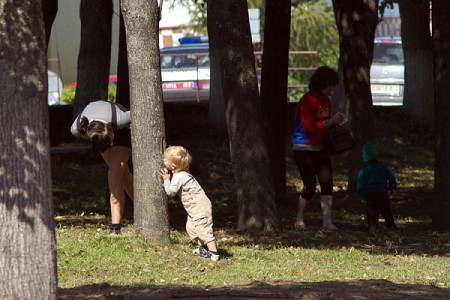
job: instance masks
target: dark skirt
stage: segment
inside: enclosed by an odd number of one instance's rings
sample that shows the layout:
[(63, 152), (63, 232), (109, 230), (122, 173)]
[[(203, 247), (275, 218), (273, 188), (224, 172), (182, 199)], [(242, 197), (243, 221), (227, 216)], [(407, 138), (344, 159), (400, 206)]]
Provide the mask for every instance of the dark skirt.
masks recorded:
[(114, 146), (122, 146), (126, 147), (131, 148), (131, 135), (130, 128), (128, 128), (118, 129), (114, 136), (113, 145)]

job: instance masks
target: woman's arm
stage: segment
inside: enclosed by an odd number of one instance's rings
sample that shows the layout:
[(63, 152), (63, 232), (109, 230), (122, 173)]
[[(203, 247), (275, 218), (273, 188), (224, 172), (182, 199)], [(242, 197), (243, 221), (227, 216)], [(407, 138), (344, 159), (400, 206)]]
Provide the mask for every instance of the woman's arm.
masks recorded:
[(115, 104), (116, 106), (116, 115), (117, 123), (116, 125), (118, 129), (126, 128), (130, 126), (131, 122), (131, 112), (126, 110), (123, 106), (119, 104)]
[(82, 114), (78, 115), (76, 119), (74, 121), (70, 129), (70, 130), (72, 134), (73, 135), (77, 137), (86, 137), (80, 133), (78, 129), (79, 117), (80, 119), (81, 115)]

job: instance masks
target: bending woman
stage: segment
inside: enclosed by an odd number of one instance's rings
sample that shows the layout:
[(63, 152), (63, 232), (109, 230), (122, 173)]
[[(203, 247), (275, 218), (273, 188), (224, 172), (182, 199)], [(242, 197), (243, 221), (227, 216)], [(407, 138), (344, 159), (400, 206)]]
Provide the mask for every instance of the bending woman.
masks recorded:
[(133, 190), (133, 177), (128, 167), (127, 163), (131, 153), (131, 142), (130, 125), (131, 121), (130, 112), (119, 104), (115, 104), (104, 101), (96, 101), (88, 104), (84, 110), (77, 117), (71, 127), (71, 133), (76, 136), (88, 139), (92, 142), (93, 150), (99, 152), (108, 166), (108, 182), (110, 194), (111, 219), (110, 230), (110, 234), (120, 234), (121, 224), (125, 203), (125, 191), (133, 201), (134, 197)]

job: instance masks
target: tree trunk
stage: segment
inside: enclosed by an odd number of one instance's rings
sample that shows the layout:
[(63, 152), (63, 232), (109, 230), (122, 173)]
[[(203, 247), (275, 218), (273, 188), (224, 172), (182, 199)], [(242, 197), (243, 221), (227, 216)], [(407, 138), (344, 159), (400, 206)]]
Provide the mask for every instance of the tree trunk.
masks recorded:
[(46, 49), (47, 49), (51, 32), (52, 26), (56, 16), (58, 9), (58, 0), (42, 0), (42, 11), (44, 19), (45, 29), (46, 45)]
[(362, 163), (361, 150), (363, 144), (369, 140), (375, 141), (375, 138), (372, 99), (370, 87), (370, 69), (372, 61), (375, 33), (378, 20), (378, 0), (334, 0), (333, 2), (340, 39), (340, 53), (344, 78), (344, 84), (346, 96), (349, 102), (348, 118), (350, 128), (356, 140), (357, 147), (349, 153), (349, 162), (348, 184), (349, 192), (353, 192), (356, 188), (356, 180), (357, 172)]
[(450, 102), (449, 98), (450, 88), (450, 67), (448, 62), (450, 61), (450, 28), (448, 25), (448, 18), (447, 14), (450, 9), (450, 2), (446, 0), (432, 0), (433, 10), (432, 9), (433, 30), (433, 46), (435, 94), (436, 120), (436, 146), (435, 169), (435, 190), (434, 213), (432, 219), (433, 225), (440, 230), (445, 231), (450, 231), (450, 207), (449, 203), (450, 187), (450, 121)]
[(419, 0), (415, 1), (405, 0), (400, 0), (399, 4), (401, 19), (401, 28), (402, 44), (404, 52), (405, 77), (403, 110), (419, 124), (424, 125), (434, 130), (434, 105), (432, 49), (432, 44), (430, 32), (430, 0)]
[[(117, 80), (116, 99), (116, 103), (123, 105), (125, 108), (130, 109), (130, 88), (129, 83), (128, 60), (126, 40), (125, 26), (122, 13), (120, 12), (119, 39), (118, 61), (117, 70)], [(124, 216), (133, 219), (134, 206), (133, 202), (129, 196), (125, 192), (125, 201)], [(129, 168), (133, 174), (133, 162), (131, 158), (128, 162)], [(109, 195), (106, 199), (107, 200), (107, 204), (109, 207)]]
[(163, 104), (160, 68), (160, 59), (158, 33), (159, 12), (157, 0), (122, 0), (121, 7), (125, 23), (127, 41), (130, 82), (132, 143), (133, 147), (135, 206), (135, 214), (134, 223), (137, 228), (141, 230), (145, 239), (150, 241), (169, 242), (168, 204), (167, 198), (158, 172), (162, 165), (162, 156), (166, 145), (165, 134)]
[(343, 68), (342, 57), (340, 57), (338, 63), (338, 68), (339, 82), (333, 93), (332, 98), (331, 96), (332, 112), (333, 116), (336, 112), (342, 112), (348, 115), (348, 98), (346, 98), (344, 83), (344, 77)]
[(210, 133), (220, 139), (227, 139), (227, 128), (225, 114), (225, 102), (223, 93), (222, 72), (220, 59), (224, 54), (225, 49), (224, 49), (219, 45), (220, 40), (214, 37), (220, 35), (220, 29), (223, 24), (221, 24), (219, 19), (215, 17), (216, 12), (213, 10), (215, 6), (207, 5), (207, 23), (209, 39), (210, 74), (210, 95), (208, 105), (208, 116), (210, 127)]
[(264, 33), (263, 62), (261, 81), (261, 99), (263, 111), (263, 117), (267, 139), (271, 170), (273, 175), (277, 203), (287, 205), (286, 182), (286, 121), (288, 73), (288, 65), (289, 53), (291, 0), (266, 0)]
[(41, 1), (12, 1), (0, 0), (0, 34), (2, 38), (0, 45), (0, 80), (1, 84), (0, 103), (0, 147), (2, 154), (0, 158), (0, 225), (1, 229), (0, 240), (0, 299), (56, 299), (57, 278), (56, 267), (56, 247), (54, 227), (48, 125), (47, 89), (46, 46)]
[(129, 81), (128, 60), (126, 39), (125, 26), (122, 13), (120, 13), (119, 38), (119, 44), (117, 74), (118, 77), (117, 80), (116, 103), (118, 103), (129, 109), (130, 107), (130, 92)]
[(98, 100), (107, 100), (111, 50), (111, 41), (113, 5), (112, 0), (81, 0), (80, 5), (81, 33), (80, 48), (78, 57), (77, 80), (75, 99), (73, 106), (73, 114), (75, 118), (85, 107), (88, 103)]
[(275, 193), (269, 161), (270, 161), (265, 140), (265, 134), (263, 126), (261, 105), (258, 95), (258, 88), (250, 30), (247, 4), (245, 0), (211, 0), (207, 2), (209, 18), (214, 18), (215, 22), (210, 24), (210, 46), (215, 50), (219, 49), (220, 57), (213, 57), (218, 60), (219, 67), (222, 72), (220, 78), (222, 83), (231, 156), (236, 182), (238, 213), (238, 230), (255, 231), (271, 231), (281, 229), (275, 199)]

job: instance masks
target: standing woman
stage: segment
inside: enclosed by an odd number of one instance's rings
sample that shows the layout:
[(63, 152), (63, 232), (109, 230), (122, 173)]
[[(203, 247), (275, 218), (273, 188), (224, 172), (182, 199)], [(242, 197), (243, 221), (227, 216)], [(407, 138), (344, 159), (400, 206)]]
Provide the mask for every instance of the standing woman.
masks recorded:
[(309, 91), (301, 98), (297, 106), (295, 116), (295, 127), (292, 139), (294, 156), (303, 184), (303, 189), (298, 200), (298, 215), (294, 226), (299, 229), (305, 229), (305, 225), (303, 213), (306, 203), (312, 199), (315, 193), (317, 180), (319, 181), (321, 195), (320, 200), (323, 216), (323, 229), (329, 231), (333, 231), (338, 228), (332, 223), (331, 217), (333, 184), (331, 159), (325, 150), (323, 145), (325, 137), (330, 127), (340, 123), (344, 121), (344, 115), (339, 112), (331, 117), (331, 102), (329, 98), (332, 94), (339, 80), (337, 72), (327, 66), (321, 66), (313, 73), (308, 86)]
[(71, 127), (71, 133), (76, 136), (88, 139), (92, 142), (93, 150), (99, 152), (108, 166), (108, 182), (110, 193), (111, 218), (110, 231), (111, 234), (120, 234), (121, 224), (125, 203), (125, 191), (133, 201), (134, 197), (133, 190), (133, 177), (128, 167), (127, 163), (131, 153), (131, 142), (130, 125), (131, 121), (130, 112), (119, 104), (115, 104), (104, 101), (96, 101), (88, 104), (84, 110), (77, 117)]

